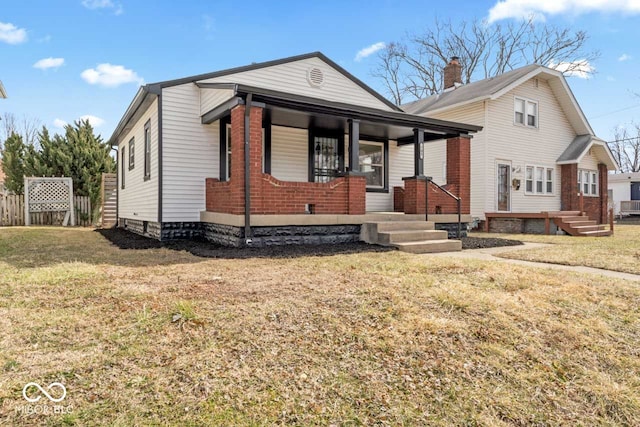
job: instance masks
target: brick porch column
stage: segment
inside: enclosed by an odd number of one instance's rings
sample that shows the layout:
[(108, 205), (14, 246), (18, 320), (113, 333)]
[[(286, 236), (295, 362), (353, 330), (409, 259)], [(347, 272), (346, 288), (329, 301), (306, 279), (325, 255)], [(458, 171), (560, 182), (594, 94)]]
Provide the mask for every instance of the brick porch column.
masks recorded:
[(566, 211), (579, 210), (578, 181), (577, 173), (578, 171), (578, 164), (565, 164), (561, 166), (561, 210)]
[(461, 198), (461, 214), (470, 214), (470, 195), (471, 165), (470, 148), (471, 138), (468, 136), (460, 136), (447, 139), (447, 158), (446, 162), (447, 168), (447, 187), (453, 194)]

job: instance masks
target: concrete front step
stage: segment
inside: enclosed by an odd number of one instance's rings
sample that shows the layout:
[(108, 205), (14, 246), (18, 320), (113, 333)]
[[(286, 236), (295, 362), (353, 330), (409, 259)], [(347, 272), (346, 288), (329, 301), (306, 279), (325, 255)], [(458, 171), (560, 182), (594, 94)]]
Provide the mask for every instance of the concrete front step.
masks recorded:
[(448, 240), (448, 232), (443, 230), (400, 230), (396, 231), (378, 232), (378, 243), (382, 245), (389, 245), (397, 243), (413, 242), (417, 241), (436, 240)]
[(376, 224), (378, 233), (391, 231), (395, 231), (422, 230), (434, 230), (436, 225), (431, 221), (382, 221), (384, 222), (366, 223), (367, 224)]
[(581, 211), (549, 211), (545, 212), (547, 213), (551, 216), (559, 217), (572, 216), (577, 216), (581, 215)]
[(424, 241), (420, 241), (401, 243), (397, 243), (393, 245), (401, 251), (405, 252), (418, 254), (425, 253), (436, 253), (443, 252), (462, 251), (462, 242), (458, 240), (426, 240)]

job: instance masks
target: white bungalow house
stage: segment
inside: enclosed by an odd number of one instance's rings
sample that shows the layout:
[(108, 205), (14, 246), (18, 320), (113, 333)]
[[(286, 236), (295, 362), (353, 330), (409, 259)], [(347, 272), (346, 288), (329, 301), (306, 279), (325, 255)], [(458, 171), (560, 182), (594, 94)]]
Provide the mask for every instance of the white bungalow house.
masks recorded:
[[(427, 248), (429, 239), (444, 240), (448, 232), (429, 230), (435, 228), (451, 228), (457, 219), (455, 208), (425, 220), (423, 141), (445, 139), (451, 165), (449, 178), (450, 190), (461, 200), (461, 221), (469, 222), (469, 164), (470, 136), (482, 127), (407, 114), (321, 53), (312, 53), (279, 60), (141, 86), (110, 139), (111, 145), (118, 148), (118, 226), (158, 239), (203, 236), (210, 241), (234, 246), (354, 241), (360, 239), (390, 244), (407, 243), (408, 250), (418, 251)], [(395, 215), (393, 187), (405, 188), (402, 213)], [(376, 221), (402, 220), (378, 227)], [(451, 242), (444, 241), (440, 249), (452, 248)], [(433, 199), (450, 197), (442, 192)]]
[[(616, 169), (617, 165), (606, 143), (595, 135), (562, 73), (540, 65), (530, 65), (487, 79), (465, 85), (461, 84), (461, 67), (455, 57), (444, 69), (444, 92), (401, 106), (406, 112), (439, 119), (465, 122), (484, 127), (482, 131), (474, 135), (471, 151), (471, 215), (484, 225), (486, 230), (517, 232), (554, 232), (558, 226), (571, 234), (607, 234), (599, 224), (607, 224), (607, 171)], [(430, 143), (425, 150), (425, 170), (434, 171), (433, 180), (440, 185), (447, 184), (444, 141)], [(572, 227), (566, 226), (568, 222), (574, 222)]]
[(609, 198), (610, 204), (614, 210), (615, 215), (640, 215), (640, 172), (626, 173), (609, 174), (608, 181)]

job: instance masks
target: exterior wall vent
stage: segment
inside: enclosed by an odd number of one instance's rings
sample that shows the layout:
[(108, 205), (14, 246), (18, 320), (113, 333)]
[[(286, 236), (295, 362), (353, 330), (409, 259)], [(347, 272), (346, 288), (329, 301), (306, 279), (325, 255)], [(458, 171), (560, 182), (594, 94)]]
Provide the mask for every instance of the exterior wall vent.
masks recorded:
[(321, 87), (325, 84), (325, 79), (323, 71), (317, 67), (313, 67), (307, 70), (307, 79), (310, 86), (315, 87)]

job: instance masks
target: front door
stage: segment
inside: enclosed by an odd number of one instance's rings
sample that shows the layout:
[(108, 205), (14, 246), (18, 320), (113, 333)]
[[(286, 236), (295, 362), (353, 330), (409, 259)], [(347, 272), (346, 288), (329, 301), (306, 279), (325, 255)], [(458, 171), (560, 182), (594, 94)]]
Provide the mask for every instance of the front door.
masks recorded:
[(510, 201), (510, 185), (511, 165), (506, 163), (498, 163), (497, 168), (497, 211), (505, 211), (507, 212), (511, 210)]
[(638, 182), (632, 182), (631, 185), (631, 200), (640, 200), (640, 183)]

